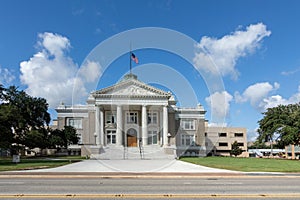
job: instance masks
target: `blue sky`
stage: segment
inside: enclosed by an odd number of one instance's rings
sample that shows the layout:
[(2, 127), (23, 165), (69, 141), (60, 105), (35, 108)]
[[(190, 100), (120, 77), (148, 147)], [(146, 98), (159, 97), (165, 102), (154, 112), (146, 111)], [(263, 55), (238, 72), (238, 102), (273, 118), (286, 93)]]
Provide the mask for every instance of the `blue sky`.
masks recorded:
[[(128, 54), (120, 54), (105, 70), (101, 61), (88, 60), (90, 53), (96, 51), (98, 45), (116, 35), (128, 30), (146, 27), (163, 28), (183, 34), (195, 41), (196, 45), (192, 64), (176, 54), (157, 49), (143, 48), (140, 43), (150, 38), (145, 35), (139, 35), (139, 43), (132, 41), (134, 51), (140, 61), (138, 65), (133, 64), (134, 72), (138, 74), (141, 80), (174, 92), (181, 106), (194, 106), (198, 102), (202, 104), (208, 112), (206, 116), (211, 124), (224, 122), (227, 126), (247, 127), (249, 139), (255, 138), (255, 130), (258, 126), (257, 121), (262, 117), (261, 113), (267, 108), (281, 104), (300, 102), (300, 36), (300, 2), (279, 0), (251, 1), (218, 0), (214, 1), (181, 1), (177, 0), (159, 1), (104, 1), (54, 1), (27, 1), (1, 0), (0, 5), (0, 83), (6, 86), (15, 84), (32, 95), (47, 98), (51, 108), (50, 111), (55, 119), (54, 108), (62, 101), (72, 104), (71, 91), (75, 82), (80, 86), (78, 93), (84, 99), (91, 89), (85, 85), (93, 81), (95, 89), (108, 86), (118, 81), (129, 69)], [(207, 76), (214, 76), (214, 66), (217, 70), (224, 84), (224, 91), (210, 91), (201, 71)], [(195, 97), (183, 97), (182, 93), (189, 86)], [(125, 45), (115, 43), (107, 53), (108, 55)], [(99, 58), (107, 56), (103, 53)], [(218, 116), (214, 120), (211, 115)]]

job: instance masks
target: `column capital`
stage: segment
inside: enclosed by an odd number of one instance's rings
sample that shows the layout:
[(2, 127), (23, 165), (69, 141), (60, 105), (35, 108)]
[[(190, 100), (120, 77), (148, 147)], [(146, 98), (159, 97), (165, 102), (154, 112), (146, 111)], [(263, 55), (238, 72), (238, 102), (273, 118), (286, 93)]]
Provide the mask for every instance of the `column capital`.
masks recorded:
[(95, 107), (101, 109), (99, 110), (103, 110), (105, 108), (101, 105), (95, 105)]

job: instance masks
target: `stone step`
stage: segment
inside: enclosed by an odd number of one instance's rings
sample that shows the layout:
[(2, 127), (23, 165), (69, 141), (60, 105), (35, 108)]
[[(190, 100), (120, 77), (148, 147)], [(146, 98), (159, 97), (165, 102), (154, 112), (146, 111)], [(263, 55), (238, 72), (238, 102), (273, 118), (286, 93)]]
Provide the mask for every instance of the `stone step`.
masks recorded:
[(126, 148), (122, 147), (105, 147), (97, 152), (102, 152), (100, 153), (96, 153), (97, 151), (93, 150), (93, 154), (91, 154), (91, 158), (96, 159), (112, 159), (116, 160), (121, 159), (165, 159), (170, 160), (175, 158), (173, 151), (172, 150), (172, 153), (168, 152), (167, 154), (165, 149), (161, 147), (143, 147), (141, 151), (139, 147), (130, 147)]

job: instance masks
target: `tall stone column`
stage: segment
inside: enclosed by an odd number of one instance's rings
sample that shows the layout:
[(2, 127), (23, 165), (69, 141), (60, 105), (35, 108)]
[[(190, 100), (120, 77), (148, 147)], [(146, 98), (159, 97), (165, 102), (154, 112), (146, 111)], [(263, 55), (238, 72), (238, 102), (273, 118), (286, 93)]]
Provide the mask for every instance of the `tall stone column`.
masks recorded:
[(168, 145), (168, 110), (167, 106), (164, 106), (163, 109), (163, 145), (166, 146)]
[(98, 106), (96, 106), (95, 119), (95, 134), (94, 132), (95, 141), (96, 145), (99, 145), (100, 138), (99, 137), (100, 133), (99, 135), (100, 131), (100, 118), (99, 120), (100, 114), (100, 107)]
[(145, 105), (143, 105), (142, 108), (142, 145), (146, 145), (148, 144), (148, 140), (147, 142), (148, 139), (147, 126), (147, 110)]
[(104, 146), (105, 142), (104, 144), (104, 138), (105, 140), (104, 135), (105, 135), (104, 132), (104, 110), (102, 109), (100, 109), (100, 124), (99, 137), (101, 137), (97, 140), (99, 140), (101, 145)]
[(161, 109), (160, 108), (159, 117), (160, 130), (159, 143), (161, 145), (163, 145), (163, 110)]
[(122, 107), (123, 106), (119, 105), (117, 107), (117, 124), (116, 139), (116, 145), (121, 146), (122, 144), (122, 129), (123, 131), (122, 123), (123, 119), (122, 121)]

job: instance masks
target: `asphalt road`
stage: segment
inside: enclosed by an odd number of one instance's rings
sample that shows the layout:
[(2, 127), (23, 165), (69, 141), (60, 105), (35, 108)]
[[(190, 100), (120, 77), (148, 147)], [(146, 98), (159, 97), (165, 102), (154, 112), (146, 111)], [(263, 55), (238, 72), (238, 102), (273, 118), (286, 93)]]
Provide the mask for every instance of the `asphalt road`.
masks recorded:
[(280, 176), (247, 176), (243, 175), (239, 176), (222, 176), (175, 177), (144, 177), (140, 178), (134, 177), (104, 177), (89, 175), (91, 176), (70, 176), (66, 177), (43, 175), (41, 176), (19, 176), (15, 177), (5, 176), (0, 176), (0, 199), (95, 199), (166, 199), (243, 199), (247, 198), (254, 199), (300, 199), (300, 176), (288, 176), (284, 175)]

